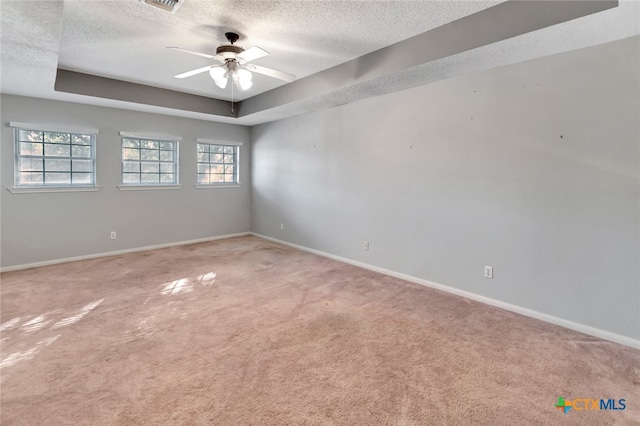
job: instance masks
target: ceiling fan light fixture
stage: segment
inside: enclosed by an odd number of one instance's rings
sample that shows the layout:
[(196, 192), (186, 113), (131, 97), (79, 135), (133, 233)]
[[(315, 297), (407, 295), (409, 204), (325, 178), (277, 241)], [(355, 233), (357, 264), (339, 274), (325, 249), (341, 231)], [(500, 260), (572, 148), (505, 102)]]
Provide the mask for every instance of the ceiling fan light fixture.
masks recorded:
[(242, 81), (247, 81), (251, 82), (252, 80), (252, 73), (245, 69), (240, 69), (236, 72), (238, 72), (238, 76), (241, 82)]
[(227, 71), (224, 67), (212, 67), (209, 71), (211, 78), (214, 80), (220, 79), (224, 77)]
[(243, 90), (247, 90), (252, 87), (252, 83), (253, 84), (251, 80), (245, 80), (239, 79), (240, 88)]
[(210, 77), (211, 76), (217, 86), (223, 89), (226, 88), (228, 80), (227, 71), (224, 67), (214, 67), (209, 70)]
[(252, 73), (249, 71), (245, 69), (238, 69), (237, 71), (238, 81), (239, 85), (242, 90), (248, 90), (252, 85)]
[(228, 81), (228, 77), (225, 76), (214, 80), (215, 84), (222, 89), (225, 89), (227, 85)]

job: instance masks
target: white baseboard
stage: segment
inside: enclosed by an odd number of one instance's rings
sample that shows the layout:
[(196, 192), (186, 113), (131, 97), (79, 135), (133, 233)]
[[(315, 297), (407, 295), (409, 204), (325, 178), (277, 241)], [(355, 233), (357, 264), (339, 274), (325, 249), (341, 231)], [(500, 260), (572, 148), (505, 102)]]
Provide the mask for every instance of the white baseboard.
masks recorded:
[(6, 272), (13, 271), (58, 264), (82, 260), (85, 260), (144, 251), (170, 247), (224, 239), (249, 235), (249, 232), (240, 232), (242, 233), (228, 234), (219, 236), (203, 238), (191, 240), (160, 244), (121, 250), (93, 254), (67, 258), (50, 260), (1, 268), (0, 272)]
[(487, 297), (416, 277), (375, 266), (306, 247), (263, 235), (254, 232), (250, 232), (251, 235), (307, 252), (336, 260), (386, 275), (432, 288), (453, 294), (529, 317), (577, 331), (592, 336), (617, 343), (637, 349), (640, 349), (640, 340), (635, 339), (571, 321)]

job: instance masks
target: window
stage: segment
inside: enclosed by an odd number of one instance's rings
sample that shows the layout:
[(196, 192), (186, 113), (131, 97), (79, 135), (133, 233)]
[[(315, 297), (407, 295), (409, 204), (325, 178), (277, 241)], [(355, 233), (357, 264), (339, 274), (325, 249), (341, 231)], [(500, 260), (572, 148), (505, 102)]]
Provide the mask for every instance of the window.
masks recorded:
[(197, 143), (197, 184), (203, 185), (232, 184), (238, 184), (238, 165), (239, 145), (231, 145), (207, 143)]
[(16, 123), (9, 123), (14, 128), (15, 148), (15, 187), (27, 188), (48, 187), (58, 187), (95, 186), (95, 138), (97, 131), (81, 132), (46, 131), (35, 125), (29, 129), (28, 124)]
[(178, 140), (157, 140), (133, 137), (123, 137), (122, 142), (122, 181), (124, 185), (178, 185)]

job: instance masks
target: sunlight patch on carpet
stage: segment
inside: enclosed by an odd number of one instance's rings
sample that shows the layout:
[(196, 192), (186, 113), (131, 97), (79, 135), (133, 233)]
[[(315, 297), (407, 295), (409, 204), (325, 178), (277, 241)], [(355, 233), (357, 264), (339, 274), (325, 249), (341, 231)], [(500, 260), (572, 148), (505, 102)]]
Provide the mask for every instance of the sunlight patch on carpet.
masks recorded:
[(18, 324), (21, 318), (22, 317), (16, 317), (0, 325), (0, 331), (3, 331), (12, 328)]
[(22, 325), (23, 331), (27, 332), (31, 332), (36, 331), (42, 328), (50, 322), (52, 320), (45, 321), (45, 315), (40, 315), (27, 322)]
[(164, 295), (174, 295), (180, 293), (185, 293), (192, 292), (194, 287), (194, 281), (202, 284), (203, 285), (212, 285), (215, 281), (216, 276), (216, 272), (210, 272), (198, 276), (194, 279), (188, 278), (183, 278), (162, 284), (161, 287), (162, 287), (161, 294)]
[(97, 300), (86, 305), (82, 308), (78, 314), (63, 319), (54, 324), (51, 329), (55, 329), (73, 324), (81, 320), (85, 316), (98, 306), (104, 301), (104, 298)]
[(9, 355), (5, 358), (0, 361), (0, 369), (6, 367), (11, 366), (21, 361), (31, 359), (39, 352), (42, 347), (48, 346), (56, 340), (62, 335), (60, 334), (56, 335), (56, 336), (46, 339), (37, 342), (35, 346), (25, 351), (17, 352), (13, 353)]

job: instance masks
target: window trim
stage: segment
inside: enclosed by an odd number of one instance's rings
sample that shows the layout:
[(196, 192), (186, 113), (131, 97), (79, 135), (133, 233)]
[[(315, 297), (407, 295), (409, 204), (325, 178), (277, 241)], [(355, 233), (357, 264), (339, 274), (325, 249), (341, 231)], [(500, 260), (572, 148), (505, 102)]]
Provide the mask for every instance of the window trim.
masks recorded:
[[(196, 138), (196, 168), (195, 173), (196, 183), (193, 188), (200, 189), (227, 188), (241, 187), (240, 176), (240, 148), (243, 144), (242, 142), (219, 140), (200, 138)], [(235, 156), (236, 156), (236, 160), (234, 164), (236, 168), (236, 182), (220, 182), (198, 183), (198, 172), (197, 145), (202, 144), (222, 146), (231, 146), (236, 149)]]
[(200, 184), (196, 184), (195, 183), (194, 188), (199, 189), (217, 189), (230, 188), (234, 188), (242, 186), (240, 183), (223, 183), (219, 182), (219, 183)]
[(128, 132), (122, 131), (118, 133), (122, 138), (126, 138), (143, 139), (157, 141), (171, 142), (178, 141), (176, 142), (182, 141), (182, 137), (178, 136), (164, 134), (146, 133)]
[(163, 184), (155, 184), (152, 183), (148, 184), (124, 184), (118, 185), (118, 189), (122, 191), (133, 191), (154, 190), (175, 190), (183, 188), (181, 184), (173, 184), (169, 185)]
[[(183, 137), (164, 134), (143, 133), (119, 131), (120, 141), (120, 163), (121, 165), (119, 190), (154, 190), (177, 189), (181, 189), (179, 169), (179, 159), (180, 143)], [(124, 171), (123, 144), (125, 138), (144, 140), (159, 142), (171, 142), (175, 144), (175, 155), (174, 162), (175, 168), (174, 172), (175, 176), (175, 183), (170, 183), (162, 182), (156, 183), (152, 182), (146, 183), (139, 182), (129, 183), (124, 183)]]
[[(101, 188), (98, 184), (97, 165), (96, 155), (97, 151), (97, 139), (98, 129), (90, 128), (83, 128), (61, 125), (51, 125), (39, 123), (13, 122), (8, 122), (9, 127), (13, 129), (14, 169), (14, 177), (13, 186), (6, 188), (9, 192), (17, 194), (28, 193), (78, 192), (90, 192), (97, 191)], [(62, 133), (72, 135), (87, 135), (91, 137), (91, 152), (92, 172), (93, 182), (89, 184), (66, 184), (46, 185), (43, 180), (42, 184), (33, 185), (23, 184), (18, 184), (19, 178), (21, 171), (19, 163), (22, 157), (19, 146), (20, 142), (19, 131), (31, 131), (47, 133)], [(47, 159), (43, 151), (42, 159)], [(74, 158), (70, 156), (69, 158), (70, 162)]]
[(240, 142), (221, 140), (209, 139), (201, 138), (197, 138), (196, 141), (197, 143), (212, 144), (231, 146), (242, 146), (244, 142)]
[(99, 186), (68, 187), (62, 186), (48, 186), (46, 187), (10, 187), (6, 189), (13, 194), (41, 193), (73, 192), (95, 192), (99, 191), (103, 187)]
[(94, 128), (83, 128), (77, 127), (56, 125), (52, 125), (37, 123), (9, 122), (9, 127), (16, 129), (27, 130), (40, 131), (58, 133), (90, 134), (97, 135), (99, 132), (99, 130)]

